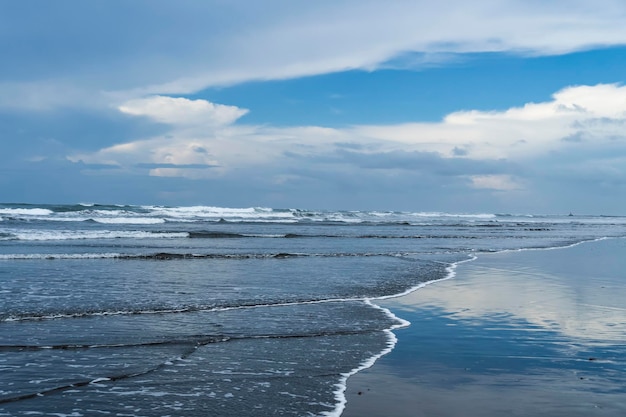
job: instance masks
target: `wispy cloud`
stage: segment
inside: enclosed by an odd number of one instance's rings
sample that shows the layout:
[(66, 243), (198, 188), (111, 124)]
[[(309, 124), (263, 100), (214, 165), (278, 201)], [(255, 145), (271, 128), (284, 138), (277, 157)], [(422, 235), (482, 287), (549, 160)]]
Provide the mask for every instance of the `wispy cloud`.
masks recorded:
[(38, 108), (69, 105), (82, 106), (102, 101), (117, 105), (125, 101), (150, 95), (176, 95), (192, 93), (208, 87), (230, 85), (256, 80), (285, 79), (356, 69), (373, 70), (380, 68), (420, 68), (459, 59), (459, 55), (480, 52), (503, 52), (527, 55), (553, 55), (594, 47), (626, 44), (626, 3), (611, 0), (555, 2), (500, 1), (481, 0), (471, 2), (454, 0), (443, 3), (405, 0), (383, 3), (371, 0), (296, 2), (286, 7), (283, 1), (185, 1), (183, 6), (169, 2), (140, 0), (131, 2), (106, 2), (99, 5), (97, 17), (89, 4), (78, 1), (64, 3), (64, 8), (50, 2), (38, 2), (36, 14), (31, 6), (18, 4), (4, 10), (0, 17), (4, 37), (14, 41), (0, 45), (0, 53), (6, 58), (0, 70), (0, 107)]

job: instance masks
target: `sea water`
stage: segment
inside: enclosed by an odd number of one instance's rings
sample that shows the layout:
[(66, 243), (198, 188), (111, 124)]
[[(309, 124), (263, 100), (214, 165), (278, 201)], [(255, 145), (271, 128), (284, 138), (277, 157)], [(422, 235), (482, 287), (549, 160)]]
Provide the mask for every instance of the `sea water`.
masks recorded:
[(0, 415), (90, 416), (95, 415), (152, 416), (338, 416), (344, 408), (346, 379), (392, 349), (396, 341), (391, 330), (409, 323), (376, 305), (376, 299), (397, 295), (448, 276), (452, 266), (479, 253), (511, 249), (555, 247), (612, 236), (626, 236), (626, 217), (553, 215), (463, 214), (411, 212), (321, 211), (293, 209), (95, 205), (42, 205), (0, 204)]

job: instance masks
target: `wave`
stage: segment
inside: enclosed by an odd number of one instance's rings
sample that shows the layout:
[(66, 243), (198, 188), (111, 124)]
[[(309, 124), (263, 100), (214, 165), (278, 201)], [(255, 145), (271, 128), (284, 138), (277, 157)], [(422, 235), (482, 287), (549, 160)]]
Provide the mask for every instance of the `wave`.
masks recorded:
[(185, 238), (189, 237), (189, 233), (185, 232), (138, 231), (116, 230), (53, 230), (35, 229), (33, 230), (23, 230), (0, 233), (0, 241), (5, 240), (40, 241), (67, 240), (104, 239), (117, 239), (121, 238), (142, 239), (169, 238)]
[(224, 238), (243, 238), (247, 235), (236, 233), (225, 232), (215, 231), (198, 231), (196, 232), (189, 232), (188, 235), (189, 238), (201, 239)]
[[(235, 233), (216, 231), (143, 231), (123, 230), (125, 231), (116, 230), (42, 230), (26, 230), (7, 232), (0, 232), (0, 241), (7, 240), (38, 241), (74, 240), (97, 239), (118, 239), (122, 238), (137, 239), (164, 239), (181, 238), (204, 239), (247, 238), (276, 238), (299, 237), (310, 237), (303, 235), (281, 234), (255, 233)], [(309, 236), (312, 237), (336, 237), (334, 236)]]
[(201, 312), (220, 312), (234, 310), (262, 308), (314, 304), (344, 302), (349, 301), (362, 301), (367, 299), (363, 297), (346, 298), (307, 298), (286, 300), (264, 301), (255, 300), (249, 301), (240, 301), (232, 303), (224, 303), (216, 305), (197, 305), (183, 306), (178, 308), (164, 307), (159, 307), (139, 309), (101, 310), (71, 311), (65, 311), (38, 313), (7, 313), (0, 317), (0, 323), (7, 322), (21, 322), (40, 321), (62, 319), (76, 319), (94, 317), (119, 316), (150, 315), (179, 314)]
[[(181, 345), (194, 345), (198, 346), (237, 340), (264, 339), (299, 339), (321, 337), (355, 335), (367, 333), (374, 331), (384, 331), (377, 329), (357, 329), (353, 330), (343, 329), (335, 330), (323, 330), (300, 333), (295, 332), (285, 333), (251, 334), (196, 335), (182, 336), (168, 339), (138, 342), (134, 342), (103, 344), (61, 344), (47, 345), (43, 344), (25, 345), (0, 345), (0, 352), (21, 351), (58, 350), (74, 350), (97, 349), (126, 348)], [(391, 319), (402, 323), (408, 325), (408, 322), (402, 320), (390, 314)], [(366, 301), (365, 302), (374, 308), (383, 309)], [(397, 328), (403, 326), (394, 326), (393, 329)]]
[(87, 220), (91, 220), (98, 223), (107, 224), (161, 224), (167, 221), (165, 219), (148, 217), (117, 217), (115, 218), (97, 218), (85, 219)]
[[(125, 348), (178, 345), (184, 349), (166, 360), (138, 371), (119, 373), (93, 378), (77, 380), (60, 385), (42, 388), (34, 392), (20, 393), (12, 396), (0, 397), (0, 405), (26, 400), (92, 385), (97, 386), (101, 384), (110, 383), (145, 376), (161, 370), (178, 362), (184, 361), (200, 348), (211, 344), (228, 342), (234, 340), (259, 339), (288, 339), (354, 335), (370, 333), (383, 330), (372, 329), (374, 330), (349, 330), (321, 331), (306, 333), (264, 334), (228, 336), (216, 335), (202, 335), (152, 342), (100, 345), (61, 345), (41, 346), (35, 345), (13, 346), (0, 346), (0, 351), (14, 350), (23, 351), (52, 349), (61, 350), (112, 348)], [(265, 378), (283, 378), (274, 372), (267, 371), (262, 374)]]
[(338, 211), (297, 209), (293, 208), (281, 209), (262, 207), (234, 208), (210, 206), (167, 206), (145, 205), (140, 206), (124, 205), (77, 204), (69, 205), (0, 204), (0, 217), (16, 220), (68, 221), (84, 221), (89, 220), (102, 223), (139, 224), (153, 224), (167, 222), (266, 222), (282, 223), (315, 222), (346, 223), (352, 224), (364, 222), (377, 223), (393, 223), (453, 220), (465, 220), (470, 221), (495, 219), (497, 215), (488, 213), (462, 214), (435, 212), (364, 211)]
[(230, 337), (219, 335), (194, 335), (190, 336), (170, 339), (151, 341), (122, 343), (102, 344), (66, 344), (44, 345), (0, 345), (0, 352), (5, 351), (27, 351), (50, 350), (73, 350), (94, 349), (117, 348), (142, 347), (175, 345), (190, 344), (203, 345), (222, 342), (230, 340)]
[(313, 222), (346, 223), (350, 224), (359, 223), (425, 224), (491, 222), (534, 222), (543, 220), (556, 221), (578, 222), (612, 221), (622, 224), (626, 223), (626, 216), (550, 215), (495, 213), (455, 213), (432, 211), (382, 211), (312, 210), (293, 208), (286, 209), (262, 207), (235, 208), (199, 205), (195, 206), (126, 205), (106, 204), (77, 204), (63, 205), (41, 204), (22, 204), (6, 203), (0, 205), (0, 218), (18, 220), (67, 221), (82, 221), (89, 220), (102, 223), (151, 224), (167, 222), (257, 222), (288, 223)]
[(25, 254), (0, 254), (0, 260), (42, 260), (65, 259), (110, 259), (119, 258), (124, 255), (117, 253), (79, 253), (53, 254), (31, 253)]
[(291, 253), (287, 252), (267, 253), (208, 253), (204, 254), (190, 253), (162, 252), (157, 253), (143, 254), (103, 253), (50, 253), (0, 254), (0, 260), (50, 260), (63, 259), (68, 260), (77, 259), (109, 259), (132, 260), (160, 260), (218, 259), (238, 260), (253, 259), (281, 259), (301, 257), (324, 257), (328, 258), (389, 256), (396, 257), (406, 255), (397, 253), (374, 253), (364, 252), (360, 253), (352, 252), (326, 253)]
[[(196, 231), (183, 229), (167, 231), (127, 230), (62, 230), (38, 229), (27, 229), (17, 230), (7, 228), (0, 232), (0, 241), (18, 240), (23, 241), (63, 241), (96, 239), (100, 240), (121, 239), (182, 239), (186, 238), (195, 239), (241, 239), (245, 238), (252, 239), (309, 239), (313, 238), (334, 239), (476, 239), (480, 237), (470, 233), (464, 234), (391, 234), (378, 233), (362, 234), (295, 233), (242, 233), (205, 230)], [(546, 232), (554, 229), (546, 225), (537, 225), (533, 227), (526, 225), (505, 226), (500, 224), (488, 225), (480, 224), (475, 227), (484, 229), (511, 227), (519, 231), (532, 232)]]
[(113, 382), (147, 375), (153, 373), (173, 364), (174, 362), (183, 361), (196, 351), (200, 347), (214, 342), (212, 340), (205, 343), (195, 343), (190, 346), (178, 356), (149, 368), (140, 371), (110, 375), (93, 379), (84, 379), (49, 388), (45, 388), (35, 392), (25, 393), (9, 397), (0, 397), (0, 404), (4, 404), (27, 400), (39, 397), (82, 387), (99, 384), (106, 382)]
[(53, 210), (42, 208), (13, 208), (10, 207), (6, 208), (0, 208), (0, 215), (9, 216), (21, 216), (19, 215), (28, 216), (45, 216), (53, 214)]

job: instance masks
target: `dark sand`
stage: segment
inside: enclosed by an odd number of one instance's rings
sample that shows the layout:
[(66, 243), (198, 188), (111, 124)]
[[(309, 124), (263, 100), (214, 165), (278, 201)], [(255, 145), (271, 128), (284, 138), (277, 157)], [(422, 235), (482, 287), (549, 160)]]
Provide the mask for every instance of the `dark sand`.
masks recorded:
[(518, 416), (608, 416), (626, 416), (626, 239), (616, 239), (585, 243), (564, 249), (523, 251), (481, 255), (478, 260), (459, 265), (454, 278), (427, 286), (407, 296), (379, 303), (413, 324), (396, 332), (399, 340), (394, 350), (382, 358), (372, 367), (350, 378), (346, 394), (348, 402), (342, 417), (461, 416), (465, 417)]

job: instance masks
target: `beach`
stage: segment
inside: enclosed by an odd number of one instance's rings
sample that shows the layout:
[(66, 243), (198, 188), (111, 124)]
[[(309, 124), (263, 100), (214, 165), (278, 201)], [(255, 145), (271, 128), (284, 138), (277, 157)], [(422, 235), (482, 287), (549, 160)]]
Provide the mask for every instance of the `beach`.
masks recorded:
[(623, 397), (624, 315), (622, 282), (624, 240), (604, 238), (626, 236), (626, 217), (538, 215), (315, 211), (298, 209), (89, 205), (35, 205), (8, 203), (0, 206), (0, 416), (102, 415), (206, 417), (284, 415), (338, 417), (343, 412), (352, 416), (453, 415), (569, 415), (624, 415), (616, 398)]
[(347, 404), (342, 417), (405, 416), (609, 416), (626, 415), (626, 306), (625, 301), (626, 239), (605, 239), (557, 249), (507, 251), (491, 254), (481, 254), (474, 260), (456, 265), (449, 279), (434, 283), (405, 296), (376, 302), (398, 316), (411, 322), (410, 326), (395, 331), (398, 341), (392, 352), (378, 360), (374, 366), (351, 377), (348, 381), (346, 394)]

